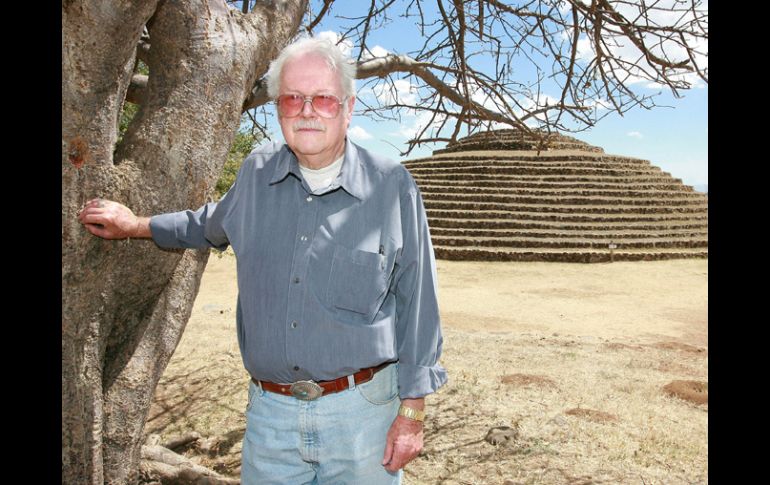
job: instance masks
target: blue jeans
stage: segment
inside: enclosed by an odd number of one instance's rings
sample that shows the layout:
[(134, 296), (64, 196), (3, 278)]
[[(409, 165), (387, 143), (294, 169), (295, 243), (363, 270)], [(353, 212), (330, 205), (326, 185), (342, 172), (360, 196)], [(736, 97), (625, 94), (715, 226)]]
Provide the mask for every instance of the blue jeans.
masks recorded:
[(397, 414), (400, 402), (398, 398), (397, 367), (397, 362), (376, 373), (372, 380), (342, 391), (310, 401), (303, 401), (296, 398), (262, 390), (251, 381), (249, 388), (249, 397), (246, 414), (247, 425), (243, 443), (241, 477), (241, 485), (358, 484), (373, 485), (400, 484), (402, 472), (390, 473), (382, 465), (387, 433)]

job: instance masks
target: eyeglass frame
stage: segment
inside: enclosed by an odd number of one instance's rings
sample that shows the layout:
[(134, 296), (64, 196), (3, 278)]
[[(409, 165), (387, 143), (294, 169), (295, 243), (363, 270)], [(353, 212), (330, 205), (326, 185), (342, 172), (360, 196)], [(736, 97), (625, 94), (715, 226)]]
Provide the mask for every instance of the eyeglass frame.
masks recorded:
[[(314, 113), (318, 114), (318, 116), (324, 119), (334, 119), (338, 117), (340, 113), (339, 109), (333, 117), (326, 117), (317, 111), (313, 105), (312, 101), (316, 96), (332, 97), (338, 100), (338, 106), (342, 106), (351, 96), (346, 96), (341, 99), (335, 95), (331, 94), (318, 94), (311, 96), (303, 96), (296, 94), (281, 94), (283, 95), (278, 95), (274, 101), (276, 105), (278, 113), (283, 117), (288, 118), (294, 118), (300, 116), (300, 115), (304, 109), (304, 105), (309, 102)], [(279, 100), (283, 96), (294, 96), (303, 98), (303, 103), (296, 115), (290, 116), (282, 115)]]

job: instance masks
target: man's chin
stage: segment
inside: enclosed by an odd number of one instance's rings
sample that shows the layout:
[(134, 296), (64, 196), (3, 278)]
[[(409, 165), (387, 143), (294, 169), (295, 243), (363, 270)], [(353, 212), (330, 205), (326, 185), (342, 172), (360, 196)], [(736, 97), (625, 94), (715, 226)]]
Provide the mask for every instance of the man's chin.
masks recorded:
[(316, 145), (306, 145), (300, 143), (290, 147), (295, 154), (303, 156), (318, 156), (324, 152), (324, 148)]

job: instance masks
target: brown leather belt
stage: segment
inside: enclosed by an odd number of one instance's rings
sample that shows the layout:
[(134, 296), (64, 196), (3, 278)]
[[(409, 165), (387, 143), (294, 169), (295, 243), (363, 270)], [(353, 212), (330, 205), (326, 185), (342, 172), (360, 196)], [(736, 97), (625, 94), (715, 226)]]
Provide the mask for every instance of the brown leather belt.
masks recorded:
[[(307, 381), (299, 381), (289, 384), (280, 384), (267, 381), (262, 381), (252, 378), (253, 382), (264, 390), (272, 392), (295, 397), (302, 400), (312, 400), (325, 395), (334, 393), (345, 390), (349, 388), (348, 376), (344, 376), (334, 380), (316, 382), (311, 380)], [(393, 362), (386, 362), (377, 366), (363, 369), (353, 374), (355, 385), (361, 384), (371, 380), (376, 373), (392, 363)]]

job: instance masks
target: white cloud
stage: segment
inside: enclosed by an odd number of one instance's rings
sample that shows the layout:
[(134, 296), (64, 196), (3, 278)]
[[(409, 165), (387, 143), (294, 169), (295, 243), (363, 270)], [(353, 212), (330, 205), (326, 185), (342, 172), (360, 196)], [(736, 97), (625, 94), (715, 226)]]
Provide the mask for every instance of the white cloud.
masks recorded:
[(430, 126), (428, 129), (423, 135), (423, 137), (431, 137), (436, 134), (431, 131), (437, 129), (446, 118), (446, 115), (442, 114), (437, 114), (434, 121), (430, 124), (430, 120), (433, 115), (433, 112), (423, 111), (412, 117), (411, 123), (407, 123), (405, 122), (400, 125), (398, 131), (389, 133), (390, 135), (404, 137), (402, 138), (411, 139), (418, 135), (429, 122)]
[(379, 45), (376, 45), (372, 48), (368, 50), (370, 51), (365, 51), (362, 56), (362, 59), (369, 59), (379, 57), (383, 57), (387, 56), (390, 52), (386, 49)]
[[(383, 82), (376, 85), (372, 90), (381, 104), (386, 105), (396, 103), (411, 105), (417, 104), (417, 88), (408, 81), (403, 79), (397, 79), (392, 84)], [(393, 90), (394, 86), (395, 92)]]
[(594, 57), (595, 53), (594, 46), (592, 40), (585, 35), (581, 35), (578, 39), (577, 52), (577, 59), (588, 60)]
[(643, 134), (637, 131), (632, 131), (627, 133), (627, 136), (639, 139), (643, 139)]
[(348, 130), (348, 134), (353, 138), (360, 140), (372, 139), (374, 137), (363, 128), (359, 126), (351, 126)]
[(584, 103), (586, 107), (592, 108), (597, 111), (605, 110), (614, 109), (614, 107), (611, 102), (605, 99), (600, 98), (596, 98), (592, 100), (587, 99)]
[(378, 45), (375, 46), (375, 47), (371, 49), (372, 54), (376, 57), (383, 57), (389, 54), (388, 50)]
[[(556, 106), (559, 102), (558, 98), (545, 94), (540, 94), (536, 100), (534, 100), (528, 97), (522, 97), (518, 102), (521, 108), (516, 107), (514, 110), (515, 114), (520, 117), (524, 116), (526, 112), (533, 111), (543, 108), (546, 106)], [(538, 119), (541, 123), (546, 121), (546, 115), (543, 113), (539, 113), (527, 119), (525, 122), (528, 126), (534, 127), (538, 125)], [(549, 112), (549, 118), (551, 115)]]
[(373, 92), (372, 88), (367, 86), (356, 90), (356, 96), (358, 99), (365, 98), (370, 98), (375, 96), (374, 92)]

